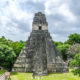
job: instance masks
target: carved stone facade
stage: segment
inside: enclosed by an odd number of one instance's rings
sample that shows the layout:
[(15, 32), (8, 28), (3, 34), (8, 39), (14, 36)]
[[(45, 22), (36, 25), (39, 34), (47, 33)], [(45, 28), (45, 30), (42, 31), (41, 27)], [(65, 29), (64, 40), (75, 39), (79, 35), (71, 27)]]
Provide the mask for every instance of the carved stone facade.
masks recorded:
[(13, 68), (12, 71), (21, 72), (32, 72), (34, 71), (37, 75), (40, 71), (42, 74), (43, 75), (45, 75), (49, 73), (50, 72), (66, 72), (68, 71), (68, 67), (66, 63), (63, 61), (61, 56), (58, 52), (58, 50), (57, 50), (51, 37), (49, 32), (48, 31), (48, 24), (46, 20), (45, 15), (40, 12), (38, 12), (37, 14), (36, 12), (33, 22), (32, 27), (32, 31), (26, 45), (24, 47), (21, 51), (21, 52), (15, 63)]
[(32, 27), (33, 25), (32, 30), (41, 30), (39, 29), (44, 30), (48, 30), (48, 23), (47, 23), (45, 15), (40, 12), (36, 13), (34, 19), (33, 20)]

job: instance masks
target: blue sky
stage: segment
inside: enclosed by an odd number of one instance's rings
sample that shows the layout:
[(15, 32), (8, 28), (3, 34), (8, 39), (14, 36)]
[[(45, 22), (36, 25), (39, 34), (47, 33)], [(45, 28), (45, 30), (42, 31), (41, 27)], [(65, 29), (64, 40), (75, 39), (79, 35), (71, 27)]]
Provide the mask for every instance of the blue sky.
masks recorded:
[(48, 23), (48, 28), (51, 35), (54, 41), (61, 41), (63, 42), (67, 40), (69, 35), (75, 33), (80, 33), (80, 0), (0, 0), (0, 37), (3, 36), (4, 36), (8, 39), (10, 39), (14, 41), (24, 40), (25, 41), (27, 40), (29, 36), (31, 31), (32, 31), (32, 22), (34, 15), (36, 12), (40, 12), (40, 11), (44, 13), (46, 16)]

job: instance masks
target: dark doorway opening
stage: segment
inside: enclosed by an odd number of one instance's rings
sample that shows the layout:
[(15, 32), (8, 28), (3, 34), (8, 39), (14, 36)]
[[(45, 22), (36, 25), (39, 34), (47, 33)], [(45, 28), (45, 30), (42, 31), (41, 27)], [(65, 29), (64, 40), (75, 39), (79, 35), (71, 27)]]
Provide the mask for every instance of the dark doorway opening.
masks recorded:
[(42, 30), (42, 28), (43, 27), (39, 26), (39, 30)]

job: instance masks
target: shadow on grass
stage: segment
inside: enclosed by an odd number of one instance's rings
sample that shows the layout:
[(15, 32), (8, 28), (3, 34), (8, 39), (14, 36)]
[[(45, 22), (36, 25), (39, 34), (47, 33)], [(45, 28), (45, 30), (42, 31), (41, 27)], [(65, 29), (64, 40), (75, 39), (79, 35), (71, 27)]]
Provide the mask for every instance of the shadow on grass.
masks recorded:
[(17, 75), (21, 73), (22, 74), (32, 74), (32, 73), (20, 72), (11, 72), (11, 75)]
[(57, 72), (55, 73), (48, 73), (48, 75), (55, 74), (59, 74), (70, 73), (68, 72)]
[(0, 70), (0, 74), (2, 74), (7, 71), (5, 70)]
[(18, 75), (18, 72), (11, 72), (11, 75)]

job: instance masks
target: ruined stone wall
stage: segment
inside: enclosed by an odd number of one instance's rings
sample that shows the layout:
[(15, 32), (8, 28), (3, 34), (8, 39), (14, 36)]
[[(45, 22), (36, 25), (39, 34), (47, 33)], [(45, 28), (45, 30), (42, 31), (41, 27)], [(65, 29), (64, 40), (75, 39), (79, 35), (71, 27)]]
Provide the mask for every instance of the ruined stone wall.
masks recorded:
[(48, 23), (47, 23), (45, 15), (40, 12), (39, 12), (37, 13), (36, 13), (34, 18), (33, 20), (32, 27), (32, 31), (29, 38), (28, 39), (28, 40), (26, 44), (23, 49), (22, 49), (20, 54), (16, 61), (12, 70), (12, 71), (21, 72), (32, 72), (34, 71), (37, 75), (40, 71), (42, 74), (43, 75), (45, 75), (49, 73), (50, 72), (67, 72), (68, 70), (68, 65), (63, 61), (61, 56), (58, 51), (51, 37), (49, 32), (48, 31)]
[[(32, 30), (39, 30), (39, 24), (38, 26), (34, 24)], [(41, 25), (42, 29), (40, 30), (48, 30), (48, 26), (44, 25)]]
[(40, 12), (38, 12), (37, 14), (36, 12), (34, 19), (33, 17), (32, 30), (39, 30), (40, 25), (42, 28), (41, 30), (48, 30), (48, 23), (47, 23), (45, 15)]
[(68, 71), (68, 67), (67, 65), (62, 59), (56, 48), (57, 47), (53, 44), (55, 43), (53, 42), (51, 37), (48, 31), (44, 31), (40, 30), (42, 31), (32, 31), (31, 35), (30, 36), (28, 42), (27, 40), (27, 45), (25, 45), (25, 46), (22, 50), (15, 64), (14, 63), (13, 71), (27, 72), (31, 72), (35, 71), (35, 73), (42, 72), (43, 76), (44, 74), (48, 74), (50, 72), (64, 72)]

